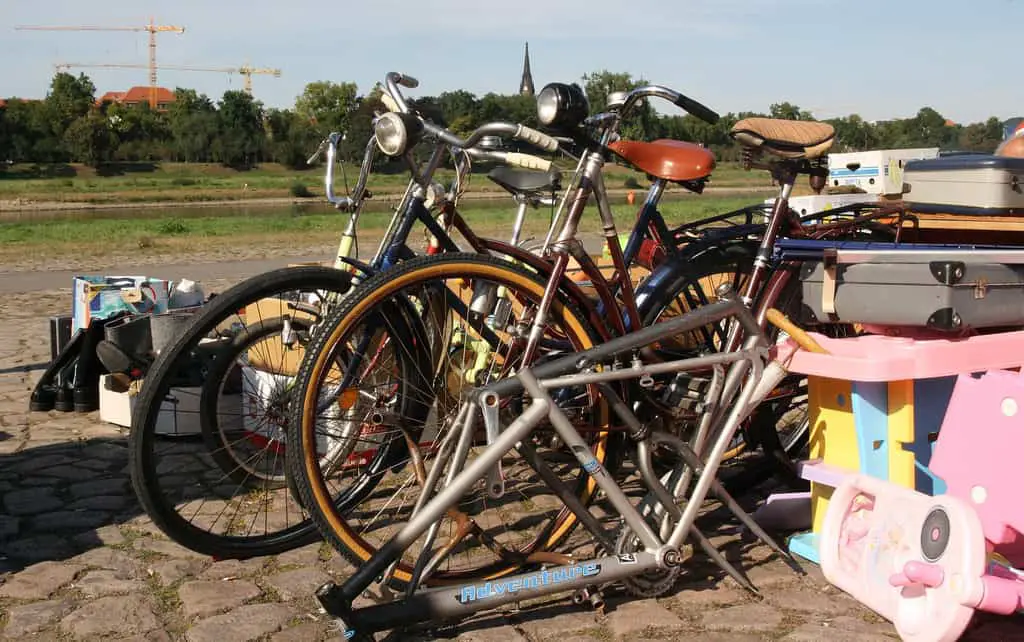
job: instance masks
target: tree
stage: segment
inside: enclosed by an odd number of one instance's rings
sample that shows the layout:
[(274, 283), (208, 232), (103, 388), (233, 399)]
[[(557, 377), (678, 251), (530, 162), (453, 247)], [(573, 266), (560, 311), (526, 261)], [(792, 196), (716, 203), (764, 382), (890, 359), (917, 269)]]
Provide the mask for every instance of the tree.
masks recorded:
[(88, 114), (77, 119), (68, 126), (63, 137), (65, 145), (74, 160), (94, 167), (105, 161), (110, 160), (112, 153), (117, 148), (118, 139), (111, 127), (108, 117), (98, 109), (91, 109)]
[(457, 135), (464, 136), (468, 134), (480, 124), (479, 113), (479, 104), (475, 95), (465, 90), (458, 90), (450, 92), (444, 92), (437, 97), (437, 103), (440, 108), (449, 127)]
[(319, 142), (320, 137), (315, 128), (306, 118), (290, 110), (271, 109), (267, 112), (266, 123), (270, 156), (273, 161), (294, 169), (304, 168), (307, 160)]
[(357, 93), (357, 84), (348, 82), (338, 83), (320, 81), (307, 84), (302, 94), (296, 100), (295, 110), (301, 116), (314, 123), (323, 134), (331, 132), (346, 132), (350, 123), (350, 115), (358, 106), (356, 99)]
[(51, 83), (51, 88), (45, 100), (53, 118), (53, 130), (59, 139), (71, 123), (87, 115), (95, 103), (95, 87), (89, 78), (83, 74), (76, 77), (64, 72), (59, 72), (54, 77)]
[(874, 148), (878, 143), (878, 136), (873, 126), (865, 121), (858, 114), (853, 114), (845, 118), (837, 118), (826, 121), (834, 127), (836, 143), (834, 149), (838, 151), (861, 151)]
[(165, 152), (165, 146), (171, 141), (172, 135), (167, 114), (151, 109), (148, 103), (141, 103), (134, 105), (126, 105), (114, 103), (106, 107), (105, 111), (119, 140), (117, 155), (119, 160), (137, 161), (141, 160), (150, 161), (161, 159)]
[[(380, 98), (382, 90), (376, 86), (370, 93), (362, 98), (356, 108), (350, 115), (350, 122), (346, 134), (346, 139), (340, 145), (339, 153), (343, 160), (350, 163), (361, 163), (368, 142), (373, 132), (372, 123), (376, 111), (382, 113), (386, 110)], [(375, 167), (381, 167), (388, 160), (381, 154), (377, 154)]]
[(990, 117), (987, 121), (968, 125), (962, 129), (959, 139), (959, 146), (969, 151), (993, 152), (1003, 139), (1003, 124), (997, 117)]
[(168, 111), (168, 124), (173, 142), (174, 157), (179, 161), (190, 162), (207, 162), (212, 160), (212, 147), (218, 136), (219, 124), (216, 108), (210, 99), (205, 94), (199, 95), (194, 90), (178, 88), (175, 92), (175, 100)]
[(951, 130), (946, 124), (946, 119), (931, 107), (923, 107), (911, 121), (907, 133), (910, 134), (909, 138), (917, 144), (924, 146), (942, 146), (951, 141)]
[(801, 110), (799, 107), (788, 102), (770, 104), (769, 113), (770, 118), (793, 120), (813, 120), (814, 118), (810, 112)]
[[(591, 114), (603, 111), (607, 104), (607, 98), (612, 92), (629, 91), (648, 83), (643, 79), (634, 80), (630, 73), (614, 73), (607, 70), (602, 70), (582, 76), (583, 87), (589, 103)], [(619, 132), (623, 139), (638, 140), (650, 140), (658, 135), (658, 118), (650, 103), (646, 101), (642, 104), (635, 104), (620, 126)]]
[(214, 145), (214, 155), (219, 162), (234, 167), (251, 167), (257, 163), (266, 136), (263, 125), (263, 109), (248, 93), (241, 91), (226, 91), (223, 96), (218, 109), (219, 136)]

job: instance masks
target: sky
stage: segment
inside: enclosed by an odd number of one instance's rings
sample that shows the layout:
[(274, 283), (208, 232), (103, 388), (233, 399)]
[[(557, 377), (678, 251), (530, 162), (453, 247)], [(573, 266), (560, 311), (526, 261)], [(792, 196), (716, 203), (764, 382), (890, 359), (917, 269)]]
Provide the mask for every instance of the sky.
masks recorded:
[[(1013, 54), (1024, 40), (1024, 0), (862, 0), (855, 2), (820, 0), (527, 0), (498, 3), (482, 0), (289, 0), (285, 2), (226, 0), (35, 0), (3, 0), (0, 7), (0, 96), (45, 97), (56, 63), (148, 63), (147, 32), (17, 31), (15, 26), (143, 26), (152, 15), (158, 24), (184, 26), (184, 34), (157, 34), (157, 64), (232, 68), (243, 64), (282, 69), (281, 77), (253, 76), (254, 95), (268, 107), (290, 107), (309, 81), (355, 82), (364, 93), (391, 71), (400, 71), (421, 81), (408, 95), (430, 95), (461, 88), (477, 93), (513, 93), (519, 89), (524, 45), (528, 40), (536, 89), (549, 82), (578, 82), (584, 73), (607, 69), (672, 87), (719, 112), (766, 111), (771, 103), (789, 101), (823, 119), (856, 113), (869, 120), (910, 117), (926, 105), (959, 123), (1024, 115), (1024, 85), (1019, 58)], [(225, 90), (243, 88), (242, 76), (165, 70), (157, 73), (159, 85), (191, 87), (218, 99)], [(147, 69), (74, 69), (91, 77), (99, 93), (148, 83)], [(657, 110), (670, 114), (677, 108), (667, 103)]]

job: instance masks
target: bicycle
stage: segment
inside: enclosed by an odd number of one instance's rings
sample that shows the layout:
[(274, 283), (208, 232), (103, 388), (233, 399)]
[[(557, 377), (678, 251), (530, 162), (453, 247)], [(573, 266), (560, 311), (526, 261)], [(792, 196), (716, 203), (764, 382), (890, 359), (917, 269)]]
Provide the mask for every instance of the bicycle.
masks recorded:
[[(306, 518), (302, 507), (272, 493), (288, 484), (283, 464), (283, 429), (290, 391), (288, 365), (315, 334), (325, 314), (349, 293), (352, 279), (362, 277), (409, 253), (399, 251), (399, 242), (409, 231), (390, 234), (390, 243), (372, 265), (357, 262), (356, 226), (365, 199), (372, 196), (365, 187), (377, 148), (373, 138), (367, 143), (355, 191), (342, 197), (334, 194), (334, 159), (341, 136), (333, 133), (320, 147), (330, 160), (325, 177), (326, 200), (350, 217), (342, 236), (333, 268), (303, 266), (271, 271), (243, 282), (211, 299), (176, 343), (164, 350), (149, 370), (133, 414), (133, 427), (130, 437), (130, 464), (134, 490), (147, 513), (168, 536), (190, 549), (219, 557), (246, 557), (275, 554), (316, 540), (316, 529)], [(158, 435), (170, 391), (198, 396), (199, 440), (177, 439), (172, 445)], [(547, 165), (545, 160), (525, 154), (487, 153), (488, 160), (540, 167)], [(241, 393), (248, 404), (241, 409), (222, 406), (223, 401)], [(330, 456), (344, 463), (359, 454), (336, 449)], [(203, 500), (218, 493), (229, 497), (212, 508)], [(460, 172), (447, 201), (453, 204), (459, 193)], [(335, 412), (329, 420), (344, 427), (344, 412)], [(167, 458), (158, 458), (156, 449), (162, 445), (170, 446)], [(396, 216), (393, 220), (406, 226), (407, 220)], [(253, 313), (247, 324), (242, 310)], [(189, 404), (179, 403), (182, 413)]]
[[(444, 451), (432, 470), (423, 494), (431, 494), (411, 520), (342, 584), (325, 583), (315, 594), (325, 612), (336, 620), (346, 639), (369, 641), (373, 633), (429, 621), (440, 627), (482, 610), (565, 591), (575, 591), (579, 599), (601, 604), (600, 586), (620, 581), (632, 594), (662, 595), (675, 584), (687, 559), (683, 543), (690, 538), (711, 546), (694, 524), (707, 493), (713, 492), (743, 524), (802, 573), (789, 556), (749, 518), (716, 480), (719, 463), (740, 423), (786, 374), (784, 366), (770, 357), (768, 339), (744, 303), (722, 291), (722, 300), (663, 323), (643, 329), (582, 352), (571, 354), (467, 393), (458, 418), (462, 435), (472, 434), (479, 413), (487, 427), (500, 422), (498, 409), (507, 396), (527, 393), (532, 402), (503, 428), (499, 428), (483, 452), (469, 464), (462, 444)], [(571, 449), (577, 466), (595, 480), (620, 518), (618, 533), (611, 533), (564, 487), (559, 495), (595, 540), (597, 551), (581, 559), (550, 560), (538, 570), (512, 575), (471, 578), (453, 586), (427, 588), (413, 582), (404, 594), (386, 603), (356, 608), (352, 602), (400, 560), (402, 553), (424, 536), (427, 541), (418, 557), (416, 569), (431, 569), (438, 565), (432, 549), (440, 519), (460, 512), (459, 500), (473, 489), (508, 452), (519, 451), (535, 470), (558, 491), (553, 471), (537, 458), (529, 437), (546, 418)], [(711, 365), (728, 369), (724, 386), (706, 397), (706, 417), (721, 416), (708, 433), (706, 456), (674, 435), (645, 426), (611, 387), (610, 383)], [(637, 508), (554, 401), (550, 391), (581, 383), (599, 384), (636, 445), (638, 472), (648, 492)], [(742, 350), (654, 364), (636, 362), (643, 348), (675, 334), (731, 318), (744, 334)], [(680, 460), (669, 474), (658, 476), (652, 467), (651, 452), (656, 448), (672, 450)], [(732, 575), (737, 572), (722, 556), (712, 554), (712, 559)], [(684, 497), (686, 472), (698, 474), (689, 495)], [(436, 556), (448, 552), (441, 546)]]

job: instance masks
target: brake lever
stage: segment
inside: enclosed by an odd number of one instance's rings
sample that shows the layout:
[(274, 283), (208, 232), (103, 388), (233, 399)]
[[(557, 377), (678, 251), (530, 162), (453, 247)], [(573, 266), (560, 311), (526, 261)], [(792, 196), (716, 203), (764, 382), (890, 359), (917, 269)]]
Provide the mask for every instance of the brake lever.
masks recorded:
[(315, 152), (307, 159), (306, 164), (311, 165), (317, 161), (318, 161), (327, 145), (329, 141), (329, 136), (328, 138), (323, 139)]

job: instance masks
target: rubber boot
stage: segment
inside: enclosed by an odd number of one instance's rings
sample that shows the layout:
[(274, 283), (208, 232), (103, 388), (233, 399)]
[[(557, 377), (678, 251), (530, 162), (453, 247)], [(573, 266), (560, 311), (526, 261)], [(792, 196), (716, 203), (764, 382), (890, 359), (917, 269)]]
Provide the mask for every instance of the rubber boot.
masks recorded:
[(67, 382), (67, 375), (77, 359), (83, 343), (85, 334), (83, 330), (78, 330), (50, 363), (40, 378), (30, 398), (30, 410), (44, 412), (54, 409), (63, 411), (70, 410), (70, 404), (64, 404), (66, 395), (62, 394)]
[(104, 340), (104, 331), (107, 324), (116, 319), (109, 319), (94, 319), (87, 328), (77, 360), (71, 373), (70, 382), (74, 409), (75, 413), (85, 413), (94, 411), (99, 408), (99, 376), (107, 372), (97, 357), (96, 348), (100, 341)]

